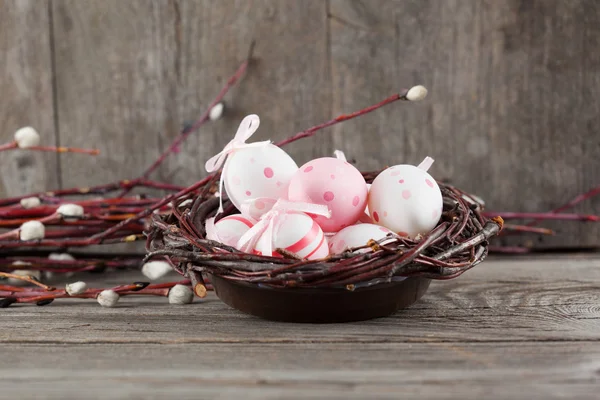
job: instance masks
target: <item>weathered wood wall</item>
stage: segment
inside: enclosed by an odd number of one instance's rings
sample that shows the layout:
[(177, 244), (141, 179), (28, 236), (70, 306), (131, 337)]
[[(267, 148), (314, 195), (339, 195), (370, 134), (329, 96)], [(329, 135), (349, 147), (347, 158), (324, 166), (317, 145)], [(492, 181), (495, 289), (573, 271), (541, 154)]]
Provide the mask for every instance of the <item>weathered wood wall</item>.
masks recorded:
[[(160, 169), (156, 178), (187, 184), (203, 175), (202, 163), (228, 141), (244, 114), (259, 113), (263, 127), (257, 139), (278, 139), (336, 115), (374, 103), (405, 86), (423, 82), (430, 90), (428, 101), (415, 105), (397, 104), (324, 132), (316, 139), (292, 145), (289, 150), (299, 163), (342, 149), (364, 169), (400, 162), (416, 163), (429, 154), (437, 160), (432, 172), (438, 178), (450, 178), (458, 185), (486, 198), (490, 207), (498, 210), (547, 211), (600, 182), (599, 164), (600, 144), (600, 99), (600, 3), (595, 0), (363, 0), (224, 0), (218, 1), (188, 0), (0, 0), (0, 139), (7, 142), (17, 127), (30, 123), (43, 133), (45, 142), (100, 148), (101, 157), (1, 153), (0, 195), (13, 195), (40, 189), (94, 184), (135, 176), (157, 156), (184, 122), (196, 118), (243, 58), (252, 39), (256, 39), (255, 66), (227, 99), (230, 110), (225, 119), (206, 127)], [(593, 225), (554, 224), (562, 236), (544, 239), (543, 245), (597, 246), (600, 230)], [(576, 211), (599, 212), (600, 198), (584, 204)]]

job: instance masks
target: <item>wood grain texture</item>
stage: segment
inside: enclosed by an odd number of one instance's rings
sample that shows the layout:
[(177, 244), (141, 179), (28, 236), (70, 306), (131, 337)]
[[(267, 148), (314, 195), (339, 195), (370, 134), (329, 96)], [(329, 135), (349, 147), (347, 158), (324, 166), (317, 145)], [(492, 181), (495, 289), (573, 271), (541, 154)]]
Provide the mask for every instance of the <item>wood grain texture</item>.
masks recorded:
[[(167, 161), (158, 174), (161, 179), (187, 185), (204, 175), (204, 162), (230, 140), (243, 116), (252, 113), (261, 114), (263, 121), (258, 138), (283, 138), (313, 121), (324, 120), (329, 114), (329, 90), (327, 75), (325, 3), (313, 2), (224, 1), (219, 3), (204, 1), (170, 1), (158, 2), (113, 0), (100, 2), (54, 1), (57, 73), (61, 139), (80, 145), (100, 147), (102, 155), (83, 168), (79, 160), (71, 160), (64, 169), (63, 179), (66, 186), (95, 184), (119, 177), (132, 177), (140, 173), (171, 142), (181, 126), (199, 115), (246, 56), (252, 39), (256, 40), (256, 64), (249, 75), (226, 99), (228, 107), (227, 118), (205, 127), (183, 145), (178, 155)], [(305, 143), (290, 150), (295, 155), (310, 159), (323, 144)]]
[[(3, 362), (0, 366), (0, 385), (6, 398), (80, 398), (83, 389), (87, 397), (108, 399), (177, 397), (182, 398), (309, 398), (346, 399), (416, 397), (443, 399), (521, 399), (525, 392), (530, 399), (578, 398), (595, 399), (600, 381), (600, 258), (585, 256), (490, 260), (455, 281), (435, 283), (423, 300), (411, 308), (392, 317), (357, 323), (325, 325), (274, 323), (243, 315), (225, 306), (212, 296), (192, 306), (169, 306), (164, 299), (123, 299), (120, 307), (106, 310), (91, 302), (57, 302), (47, 307), (19, 306), (4, 310), (0, 325)], [(124, 274), (104, 275), (103, 286), (125, 281)], [(129, 275), (130, 280), (138, 280), (140, 275)]]
[(216, 344), (154, 346), (150, 345), (113, 346), (84, 345), (66, 346), (23, 345), (8, 348), (3, 354), (0, 382), (5, 396), (23, 398), (24, 393), (49, 398), (58, 394), (65, 399), (77, 399), (85, 385), (86, 397), (107, 399), (216, 398), (286, 399), (308, 398), (333, 399), (388, 399), (424, 397), (430, 399), (519, 399), (525, 392), (530, 399), (549, 399), (564, 398), (593, 399), (600, 380), (598, 375), (600, 344), (596, 342), (575, 343), (545, 342), (489, 345), (480, 343), (455, 345), (437, 344), (366, 344), (359, 347), (352, 344), (279, 344), (271, 345), (245, 344), (225, 345)]
[[(425, 84), (431, 91), (426, 102), (416, 105), (393, 105), (355, 122), (347, 123), (336, 130), (336, 145), (355, 155), (362, 168), (375, 168), (383, 164), (417, 163), (428, 154), (437, 160), (432, 169), (434, 176), (449, 179), (457, 185), (486, 199), (491, 210), (549, 211), (600, 183), (598, 164), (600, 103), (593, 94), (600, 83), (600, 53), (596, 50), (600, 44), (600, 4), (592, 0), (582, 0), (566, 2), (537, 0), (490, 1), (359, 1), (331, 0), (330, 10), (332, 62), (334, 81), (334, 113), (356, 109), (386, 96), (400, 85)], [(554, 223), (547, 225), (559, 231), (559, 236), (540, 239), (538, 246), (598, 246), (599, 225)], [(576, 211), (596, 214), (600, 208), (600, 197), (581, 205)]]
[[(0, 4), (0, 143), (11, 142), (16, 130), (24, 126), (32, 126), (40, 133), (42, 145), (56, 145), (53, 104), (50, 29), (47, 1), (25, 0), (20, 1), (2, 0)], [(57, 162), (57, 154), (28, 152), (17, 150), (0, 153), (0, 196), (14, 196), (58, 187)]]
[[(170, 306), (165, 299), (122, 299), (118, 308), (105, 310), (92, 301), (69, 300), (57, 302), (48, 307), (14, 306), (3, 312), (2, 325), (11, 329), (0, 329), (0, 343), (187, 343), (308, 343), (313, 342), (336, 343), (392, 343), (490, 341), (496, 342), (542, 340), (600, 340), (600, 258), (560, 258), (516, 261), (488, 261), (458, 279), (446, 282), (435, 282), (422, 300), (414, 306), (391, 317), (357, 323), (322, 325), (273, 323), (242, 314), (226, 306), (212, 295), (195, 306), (183, 307)], [(102, 284), (109, 285), (126, 282), (122, 274), (113, 274)], [(44, 325), (44, 330), (32, 337), (31, 332)], [(134, 281), (141, 279), (139, 274), (128, 279)]]
[[(207, 125), (155, 174), (160, 179), (185, 185), (204, 175), (202, 163), (228, 141), (243, 116), (253, 112), (262, 116), (262, 126), (255, 139), (278, 139), (341, 113), (347, 113), (373, 103), (406, 86), (421, 82), (430, 88), (428, 101), (418, 104), (395, 104), (369, 115), (322, 132), (315, 138), (288, 147), (300, 165), (312, 157), (331, 155), (333, 148), (340, 148), (364, 170), (401, 162), (418, 163), (426, 154), (437, 158), (432, 173), (486, 198), (490, 209), (517, 211), (546, 211), (599, 184), (598, 166), (600, 102), (594, 92), (600, 83), (600, 4), (593, 0), (525, 0), (495, 1), (377, 0), (283, 1), (267, 0), (107, 1), (51, 0), (49, 14), (46, 1), (2, 1), (2, 52), (9, 68), (3, 68), (1, 126), (6, 140), (18, 126), (30, 123), (42, 130), (45, 139), (69, 145), (100, 148), (102, 155), (96, 158), (73, 155), (61, 155), (61, 179), (65, 186), (97, 184), (138, 175), (172, 139), (184, 123), (196, 118), (243, 59), (252, 40), (256, 40), (255, 62), (243, 82), (228, 95), (226, 119)], [(58, 186), (56, 156), (3, 153), (2, 193), (22, 192)], [(506, 240), (540, 246), (598, 247), (599, 224), (558, 223), (546, 224), (559, 232), (557, 237)], [(51, 52), (54, 48), (58, 138), (53, 137)], [(597, 214), (600, 197), (583, 204), (574, 211)], [(53, 43), (48, 33), (53, 25)]]

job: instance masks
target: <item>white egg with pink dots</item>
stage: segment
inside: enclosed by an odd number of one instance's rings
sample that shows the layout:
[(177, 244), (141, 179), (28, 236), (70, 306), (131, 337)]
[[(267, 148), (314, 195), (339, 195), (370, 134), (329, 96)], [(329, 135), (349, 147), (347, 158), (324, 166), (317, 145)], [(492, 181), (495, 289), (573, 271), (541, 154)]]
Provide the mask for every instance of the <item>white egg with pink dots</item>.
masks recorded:
[(281, 256), (278, 254), (267, 254), (268, 240), (272, 240), (271, 247), (273, 252), (278, 248), (284, 249), (299, 256), (304, 259), (313, 260), (325, 258), (329, 255), (329, 248), (327, 240), (321, 228), (314, 219), (306, 214), (298, 212), (292, 212), (282, 216), (271, 237), (266, 232), (259, 238), (254, 248), (256, 254)]
[[(379, 241), (389, 235), (393, 238), (394, 233), (387, 228), (379, 225), (368, 223), (362, 223), (346, 227), (329, 239), (330, 254), (338, 254), (342, 253), (348, 249), (364, 246), (371, 240)], [(357, 250), (357, 252), (362, 253), (370, 251), (370, 249), (366, 248), (365, 249)]]
[(287, 198), (287, 193), (290, 180), (293, 175), (298, 169), (297, 164), (287, 153), (277, 146), (270, 144), (265, 145), (238, 149), (228, 156), (223, 171), (223, 177), (226, 193), (233, 204), (240, 210), (242, 205), (245, 201), (263, 197), (276, 199), (281, 198)]
[(240, 214), (235, 214), (223, 218), (216, 222), (211, 228), (209, 226), (207, 221), (207, 239), (216, 241), (235, 248), (242, 235), (254, 226), (255, 221)]
[(305, 164), (295, 173), (290, 182), (288, 194), (288, 198), (292, 201), (326, 205), (332, 213), (330, 218), (319, 216), (314, 218), (325, 232), (336, 232), (345, 227), (354, 224), (364, 212), (367, 198), (367, 185), (361, 173), (353, 166), (347, 162), (336, 158), (326, 157), (313, 160)]
[(380, 173), (373, 182), (369, 192), (368, 206), (371, 217), (375, 223), (388, 228), (399, 235), (413, 238), (419, 234), (426, 234), (436, 226), (440, 219), (443, 206), (443, 200), (441, 191), (435, 180), (427, 171), (434, 160), (428, 157), (419, 166), (407, 165), (398, 165), (388, 168)]

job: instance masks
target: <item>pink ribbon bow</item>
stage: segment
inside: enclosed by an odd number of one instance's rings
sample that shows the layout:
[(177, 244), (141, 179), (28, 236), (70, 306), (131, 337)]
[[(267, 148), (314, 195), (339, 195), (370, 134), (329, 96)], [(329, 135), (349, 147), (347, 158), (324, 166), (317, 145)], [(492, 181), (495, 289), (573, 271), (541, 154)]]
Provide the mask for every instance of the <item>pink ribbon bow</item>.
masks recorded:
[(329, 208), (325, 205), (297, 202), (292, 202), (287, 200), (279, 199), (267, 213), (263, 214), (258, 222), (240, 238), (236, 247), (243, 252), (252, 252), (263, 234), (267, 235), (266, 240), (267, 244), (263, 255), (271, 256), (273, 252), (273, 241), (279, 227), (284, 220), (285, 216), (292, 212), (301, 212), (329, 217), (332, 216)]
[[(265, 146), (271, 143), (271, 141), (265, 141), (250, 143), (245, 142), (255, 133), (259, 126), (260, 122), (258, 115), (253, 114), (247, 116), (242, 120), (234, 137), (224, 148), (221, 152), (210, 158), (205, 164), (205, 168), (208, 173), (214, 172), (220, 169), (226, 161), (227, 157), (237, 150), (245, 148)], [(222, 187), (224, 179), (225, 171), (223, 171), (220, 178), (219, 187), (219, 192), (223, 193)], [(220, 201), (219, 208), (217, 215), (223, 212), (222, 200), (222, 196), (220, 196)]]

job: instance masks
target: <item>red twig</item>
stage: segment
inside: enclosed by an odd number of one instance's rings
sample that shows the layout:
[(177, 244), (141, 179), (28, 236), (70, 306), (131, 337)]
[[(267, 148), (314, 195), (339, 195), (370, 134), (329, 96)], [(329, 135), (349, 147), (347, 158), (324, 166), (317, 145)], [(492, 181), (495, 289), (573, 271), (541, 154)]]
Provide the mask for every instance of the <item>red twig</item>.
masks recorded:
[[(209, 120), (209, 116), (211, 109), (217, 105), (244, 74), (246, 71), (250, 62), (252, 51), (254, 44), (252, 44), (247, 58), (238, 68), (235, 72), (228, 80), (225, 85), (196, 122), (185, 128), (182, 131), (166, 150), (161, 154), (155, 162), (146, 169), (138, 180), (144, 180), (163, 163), (165, 159), (179, 147), (181, 143), (185, 141), (190, 135), (196, 131), (205, 123)], [(119, 197), (126, 195), (131, 189), (127, 188), (120, 193)]]
[[(600, 194), (600, 185), (586, 192), (577, 196), (565, 204), (557, 208), (550, 211), (550, 213), (560, 213), (575, 206), (581, 202), (591, 198), (599, 194)], [(542, 220), (538, 219), (532, 221), (527, 224), (528, 226), (532, 226), (537, 224)]]
[(364, 115), (393, 102), (400, 100), (406, 100), (406, 94), (408, 93), (408, 89), (404, 89), (399, 93), (391, 96), (376, 104), (350, 114), (343, 114), (333, 119), (300, 132), (275, 144), (281, 147), (292, 142), (294, 142), (300, 139), (313, 136), (317, 131), (344, 121)]
[(532, 213), (510, 212), (484, 212), (483, 215), (487, 217), (500, 216), (504, 219), (527, 219), (550, 220), (571, 220), (575, 221), (600, 222), (600, 216), (595, 215), (575, 214), (563, 214), (550, 212), (548, 213)]

